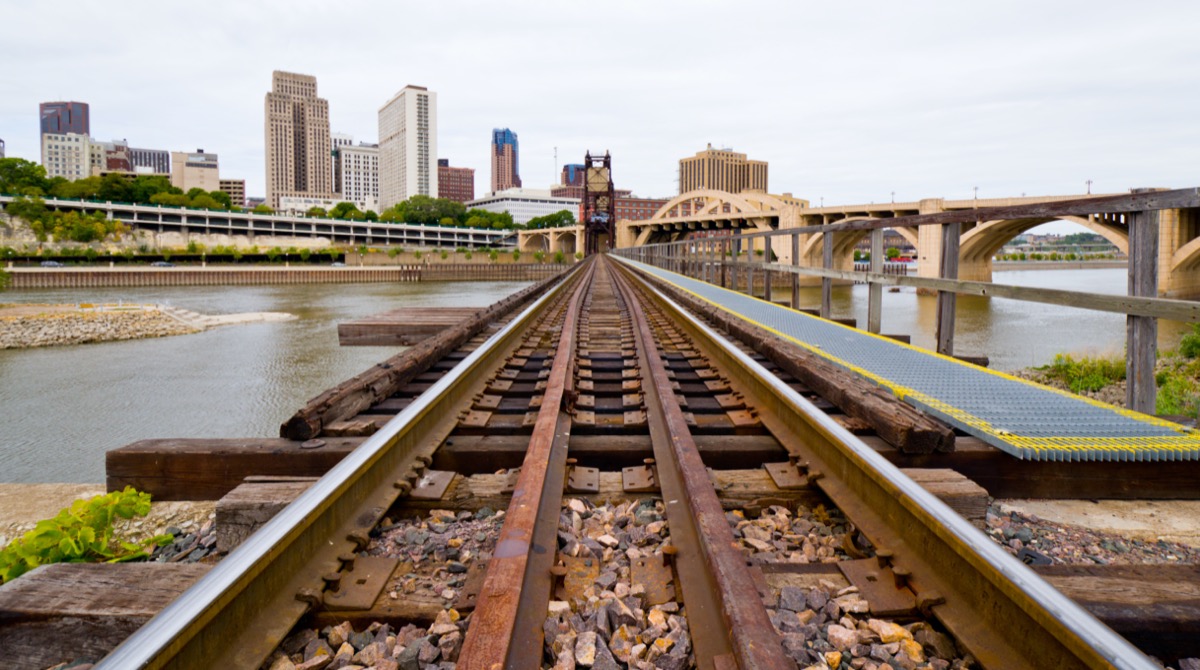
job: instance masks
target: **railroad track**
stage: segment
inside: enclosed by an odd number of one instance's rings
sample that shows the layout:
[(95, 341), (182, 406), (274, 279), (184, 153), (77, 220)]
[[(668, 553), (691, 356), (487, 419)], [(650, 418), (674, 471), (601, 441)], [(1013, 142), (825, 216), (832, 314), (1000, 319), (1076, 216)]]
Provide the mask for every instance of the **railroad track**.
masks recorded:
[[(216, 667), (286, 667), (285, 656), (325, 646), (332, 656), (356, 634), (355, 655), (378, 643), (379, 667), (399, 650), (399, 667), (431, 667), (450, 661), (462, 668), (609, 667), (743, 668), (850, 667), (854, 657), (898, 667), (1114, 667), (1157, 667), (1146, 656), (1047, 584), (795, 390), (795, 380), (768, 368), (617, 263), (602, 257), (585, 263), (486, 338), (464, 332), (452, 370), (404, 376), (387, 396), (353, 401), (358, 418), (293, 422), (316, 438), (370, 432), (359, 446), (103, 661), (99, 668)], [(763, 462), (789, 460), (778, 476), (795, 480), (765, 498), (753, 484)]]

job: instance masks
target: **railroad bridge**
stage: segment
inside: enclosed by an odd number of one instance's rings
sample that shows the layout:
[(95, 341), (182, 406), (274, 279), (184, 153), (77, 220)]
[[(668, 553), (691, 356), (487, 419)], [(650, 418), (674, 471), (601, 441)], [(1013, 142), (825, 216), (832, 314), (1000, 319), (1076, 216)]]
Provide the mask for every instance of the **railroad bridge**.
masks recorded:
[[(1028, 213), (1010, 218), (963, 223), (960, 231), (958, 273), (963, 280), (992, 281), (992, 258), (1009, 240), (1034, 227), (1053, 220), (1070, 221), (1104, 237), (1126, 255), (1129, 249), (1129, 225), (1125, 214), (1100, 213), (1056, 216), (1038, 215), (1038, 206), (1057, 202), (1102, 199), (1108, 195), (1019, 197), (1015, 198), (954, 200), (932, 198), (909, 202), (813, 207), (806, 201), (786, 195), (745, 192), (736, 194), (710, 190), (698, 190), (676, 196), (647, 221), (618, 221), (617, 248), (742, 232), (754, 232), (865, 221), (978, 209), (1001, 208)], [(1200, 210), (1187, 208), (1160, 210), (1158, 228), (1158, 292), (1166, 298), (1200, 298)], [(942, 233), (932, 227), (894, 229), (918, 249), (918, 277), (937, 277), (941, 263)], [(855, 245), (868, 233), (864, 229), (833, 232), (834, 268), (851, 270)], [(821, 267), (823, 258), (824, 232), (804, 233), (799, 244), (799, 266)], [(793, 263), (792, 247), (775, 241), (772, 250), (781, 263)], [(762, 250), (766, 242), (759, 240), (755, 249)]]
[[(1050, 564), (1042, 554), (1013, 555), (982, 531), (989, 498), (1197, 499), (1200, 432), (1133, 404), (1125, 410), (919, 348), (813, 315), (778, 302), (751, 278), (769, 272), (869, 281), (874, 305), (882, 283), (934, 286), (939, 292), (939, 318), (955, 313), (949, 297), (980, 283), (952, 278), (964, 215), (949, 211), (895, 219), (828, 224), (830, 233), (869, 231), (877, 251), (884, 227), (929, 226), (941, 231), (947, 253), (937, 279), (887, 276), (877, 270), (848, 274), (831, 266), (832, 236), (822, 243), (822, 268), (727, 257), (733, 237), (713, 236), (628, 247), (571, 265), (317, 396), (282, 424), (279, 438), (146, 440), (107, 453), (108, 489), (132, 486), (163, 499), (217, 499), (217, 564), (202, 571), (173, 563), (121, 565), (120, 577), (72, 564), (42, 566), (0, 589), (0, 643), (43, 635), (22, 648), (24, 662), (55, 644), (80, 644), (81, 599), (109, 606), (108, 643), (97, 669), (321, 666), (318, 655), (388, 660), (388, 668), (444, 656), (461, 668), (624, 667), (713, 668), (790, 670), (840, 666), (890, 644), (915, 667), (934, 657), (963, 668), (1159, 668), (1147, 653), (1171, 662), (1200, 654), (1200, 576), (1194, 565)], [(1148, 269), (1160, 211), (1200, 207), (1200, 188), (981, 210), (991, 220), (1021, 219), (1034, 206), (1040, 218), (1095, 213), (1129, 217), (1130, 296), (1012, 294), (1016, 299), (1056, 300), (1129, 314), (1130, 398), (1154, 382), (1154, 318), (1200, 322), (1200, 303), (1154, 297)], [(764, 198), (742, 198), (768, 229), (737, 239), (799, 250), (806, 228), (771, 229)], [(22, 667), (46, 667), (58, 661), (39, 656)]]

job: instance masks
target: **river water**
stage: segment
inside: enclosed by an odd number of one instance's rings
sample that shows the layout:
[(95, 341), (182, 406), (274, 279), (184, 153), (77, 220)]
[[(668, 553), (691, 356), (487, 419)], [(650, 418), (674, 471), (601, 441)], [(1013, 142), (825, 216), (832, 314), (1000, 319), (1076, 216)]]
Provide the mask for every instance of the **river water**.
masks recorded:
[(339, 347), (336, 323), (406, 306), (486, 306), (526, 286), (530, 282), (429, 282), (209, 287), (180, 287), (10, 291), (0, 294), (0, 302), (42, 303), (125, 302), (169, 304), (202, 313), (289, 312), (299, 317), (293, 321), (225, 326), (193, 335), (58, 347), (0, 351), (0, 482), (103, 482), (105, 451), (142, 439), (177, 437), (276, 437), (282, 423), (314, 396), (402, 350), (396, 347)]
[[(0, 482), (103, 482), (105, 451), (142, 439), (177, 437), (277, 437), (279, 425), (313, 396), (399, 351), (392, 347), (338, 347), (336, 323), (404, 306), (485, 306), (525, 286), (525, 282), (468, 283), (426, 283), (10, 291), (0, 295), (0, 301), (32, 303), (128, 302), (169, 304), (207, 314), (271, 311), (295, 313), (297, 321), (228, 326), (188, 336), (0, 352)], [(1125, 316), (999, 299), (964, 297), (958, 298), (956, 352), (990, 356), (993, 368), (1004, 370), (1046, 364), (1057, 352), (1120, 353), (1124, 344)], [(935, 299), (905, 287), (898, 293), (884, 293), (883, 332), (910, 334), (915, 345), (933, 347)], [(996, 271), (995, 282), (1117, 294), (1125, 292), (1125, 270)], [(835, 287), (833, 315), (866, 321), (867, 286)], [(1185, 327), (1162, 321), (1159, 346), (1174, 347)], [(819, 305), (819, 289), (802, 289), (802, 307)]]

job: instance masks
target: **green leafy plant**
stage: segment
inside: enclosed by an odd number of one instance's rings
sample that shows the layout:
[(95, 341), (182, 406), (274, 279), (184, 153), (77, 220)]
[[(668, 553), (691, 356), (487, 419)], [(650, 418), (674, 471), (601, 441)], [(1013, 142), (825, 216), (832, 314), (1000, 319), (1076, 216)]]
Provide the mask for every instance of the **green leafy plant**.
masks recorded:
[(1193, 324), (1191, 333), (1184, 335), (1180, 342), (1179, 348), (1179, 352), (1183, 357), (1191, 359), (1200, 358), (1200, 324)]
[(140, 541), (129, 541), (117, 534), (113, 525), (117, 520), (146, 515), (150, 509), (151, 495), (127, 486), (123, 491), (115, 492), (85, 500), (77, 500), (53, 518), (38, 522), (34, 528), (0, 552), (0, 581), (7, 582), (41, 565), (62, 562), (123, 562), (147, 557), (155, 546), (164, 546), (173, 540), (172, 535), (159, 535)]
[(1125, 379), (1126, 371), (1123, 360), (1098, 357), (1084, 357), (1076, 358), (1068, 354), (1057, 354), (1052, 364), (1043, 368), (1049, 377), (1062, 381), (1074, 393), (1081, 393), (1089, 391), (1097, 391), (1113, 383)]

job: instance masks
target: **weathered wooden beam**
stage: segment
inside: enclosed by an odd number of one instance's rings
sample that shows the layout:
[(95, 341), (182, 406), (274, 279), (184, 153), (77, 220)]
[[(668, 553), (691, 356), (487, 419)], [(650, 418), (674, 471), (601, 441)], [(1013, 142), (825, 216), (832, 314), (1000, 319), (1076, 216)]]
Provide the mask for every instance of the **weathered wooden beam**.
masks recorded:
[(339, 345), (344, 346), (412, 346), (449, 328), (485, 309), (484, 307), (409, 307), (390, 311), (338, 324)]
[(248, 476), (320, 477), (362, 442), (362, 438), (322, 438), (322, 446), (306, 448), (303, 442), (278, 438), (248, 438), (244, 439), (166, 439), (144, 440), (106, 452), (106, 485), (109, 491), (121, 490), (128, 485), (150, 493), (155, 500), (217, 500), (235, 488)]
[(954, 452), (948, 453), (904, 454), (877, 437), (865, 436), (860, 438), (899, 468), (949, 468), (961, 473), (984, 488), (992, 496), (998, 498), (1081, 499), (1166, 500), (1200, 500), (1200, 488), (1194, 483), (1200, 480), (1200, 461), (1141, 462), (1111, 462), (1089, 461), (1072, 463), (1067, 467), (1060, 462), (1020, 460), (973, 437), (958, 436)]
[(177, 597), (210, 569), (210, 565), (166, 563), (84, 564), (60, 563), (40, 567), (0, 587), (0, 657), (9, 668), (44, 668), (81, 659), (100, 659)]
[[(1157, 388), (1155, 374), (1157, 339), (1157, 321), (1154, 317), (1127, 315), (1126, 363), (1127, 369), (1127, 408), (1147, 414), (1155, 414)], [(1159, 219), (1157, 210), (1131, 213), (1130, 222), (1128, 280), (1128, 296), (1157, 297), (1158, 263)]]
[(954, 433), (950, 427), (897, 399), (887, 391), (829, 363), (823, 359), (761, 328), (736, 317), (710, 304), (702, 302), (653, 277), (648, 278), (675, 300), (739, 339), (847, 414), (865, 421), (887, 442), (906, 452), (948, 451), (954, 449)]
[[(434, 454), (432, 468), (453, 471), (468, 475), (494, 472), (500, 469), (520, 467), (529, 439), (522, 435), (489, 435), (485, 436), (457, 436), (443, 444)], [(787, 453), (772, 436), (764, 435), (696, 435), (695, 440), (706, 465), (716, 469), (747, 468), (763, 463), (787, 460)], [(644, 459), (653, 457), (649, 435), (588, 435), (572, 434), (569, 444), (569, 456), (576, 459), (583, 466), (611, 469), (642, 464)]]
[[(821, 293), (820, 316), (827, 319), (831, 318), (832, 310), (832, 279), (829, 277), (823, 277), (821, 281)], [(833, 237), (832, 233), (827, 232), (822, 235), (822, 264), (825, 269), (833, 269), (834, 252), (833, 245)]]
[(400, 387), (481, 332), (494, 320), (503, 317), (543, 293), (560, 279), (556, 276), (544, 280), (496, 303), (467, 320), (417, 345), (318, 395), (281, 426), (281, 437), (300, 440), (307, 440), (319, 434), (324, 426), (356, 415), (375, 403), (388, 397)]
[[(936, 336), (938, 353), (948, 356), (953, 356), (953, 346), (955, 326), (956, 293), (947, 291), (939, 291), (937, 297), (937, 311)], [(941, 254), (939, 272), (941, 279), (956, 280), (958, 275), (961, 223), (956, 222), (942, 225)]]
[[(881, 331), (882, 301), (882, 284), (875, 282), (869, 282), (868, 309), (868, 320), (867, 331), (878, 335)], [(883, 229), (875, 229), (870, 232), (870, 271), (874, 273), (883, 273)], [(793, 275), (794, 280), (798, 280), (798, 275)]]
[(1052, 565), (1034, 567), (1035, 571), (1059, 591), (1077, 602), (1108, 626), (1147, 653), (1165, 660), (1195, 656), (1200, 635), (1200, 565)]
[(219, 552), (227, 552), (232, 550), (318, 480), (314, 477), (301, 478), (279, 477), (251, 477), (218, 500), (215, 510), (216, 547)]

